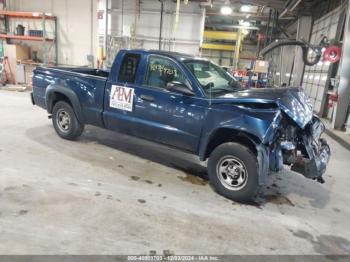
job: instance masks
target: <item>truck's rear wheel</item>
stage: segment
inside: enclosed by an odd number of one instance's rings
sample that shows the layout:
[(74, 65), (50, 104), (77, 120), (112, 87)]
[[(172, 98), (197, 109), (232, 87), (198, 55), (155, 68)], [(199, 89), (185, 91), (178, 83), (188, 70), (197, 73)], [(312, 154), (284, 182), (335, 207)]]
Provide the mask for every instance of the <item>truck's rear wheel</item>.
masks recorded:
[(256, 156), (245, 146), (232, 142), (219, 145), (211, 154), (208, 163), (208, 173), (210, 181), (218, 193), (232, 200), (240, 202), (248, 202), (253, 199), (257, 191), (259, 185), (258, 174), (258, 165)]
[(77, 118), (71, 105), (64, 101), (60, 101), (55, 104), (53, 109), (52, 116), (53, 125), (58, 135), (64, 139), (73, 140), (80, 136), (82, 134), (84, 127), (84, 125), (79, 122)]

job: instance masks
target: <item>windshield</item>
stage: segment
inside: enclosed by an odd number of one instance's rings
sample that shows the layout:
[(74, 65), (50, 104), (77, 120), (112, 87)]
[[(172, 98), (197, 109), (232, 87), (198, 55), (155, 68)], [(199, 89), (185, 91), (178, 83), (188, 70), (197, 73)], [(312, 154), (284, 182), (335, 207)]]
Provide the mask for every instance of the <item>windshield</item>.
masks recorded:
[(229, 74), (222, 68), (208, 61), (194, 60), (190, 60), (188, 61), (184, 61), (184, 63), (197, 79), (205, 93), (210, 96), (214, 95), (215, 96), (223, 95), (223, 94), (237, 91), (242, 89), (242, 87), (238, 81), (234, 77)]

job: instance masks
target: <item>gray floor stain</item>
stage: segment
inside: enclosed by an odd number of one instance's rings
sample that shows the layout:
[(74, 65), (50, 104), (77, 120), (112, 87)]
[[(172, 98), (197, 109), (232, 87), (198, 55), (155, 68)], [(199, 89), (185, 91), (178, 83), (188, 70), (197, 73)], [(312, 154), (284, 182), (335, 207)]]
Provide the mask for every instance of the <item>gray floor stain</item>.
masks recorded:
[(5, 186), (4, 191), (11, 191), (16, 189), (16, 187), (14, 186), (8, 186), (10, 187), (6, 187)]
[(78, 186), (78, 184), (74, 183), (67, 183), (67, 185), (74, 186)]
[(320, 254), (327, 255), (331, 255), (350, 254), (350, 241), (342, 237), (331, 235), (320, 235), (316, 237), (313, 236), (309, 233), (305, 231), (300, 230), (295, 232), (291, 231), (292, 232), (294, 236), (304, 239), (310, 242), (313, 246), (315, 251)]
[(142, 204), (146, 203), (146, 200), (142, 199), (138, 199), (137, 201)]
[(20, 215), (24, 215), (28, 213), (30, 211), (26, 210), (21, 210), (17, 213)]
[(317, 239), (317, 243), (315, 246), (315, 250), (323, 254), (350, 254), (350, 241), (342, 237), (331, 235), (320, 235)]
[(287, 197), (280, 195), (265, 195), (264, 198), (267, 201), (265, 202), (272, 203), (278, 205), (284, 205), (295, 206)]
[(107, 195), (106, 199), (107, 198), (109, 200), (113, 200), (113, 196), (111, 195)]
[(101, 193), (100, 192), (96, 192), (95, 195), (96, 196), (101, 196)]
[(149, 184), (153, 184), (153, 182), (149, 180), (145, 180), (144, 182)]
[(131, 176), (131, 179), (135, 181), (138, 181), (140, 178), (141, 177), (135, 176)]

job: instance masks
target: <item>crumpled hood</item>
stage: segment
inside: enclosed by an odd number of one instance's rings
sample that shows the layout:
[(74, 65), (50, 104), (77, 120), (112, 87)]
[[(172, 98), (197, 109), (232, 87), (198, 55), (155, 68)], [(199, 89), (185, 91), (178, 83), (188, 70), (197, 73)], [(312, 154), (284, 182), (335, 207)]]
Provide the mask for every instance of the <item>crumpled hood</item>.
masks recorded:
[(231, 102), (254, 103), (269, 103), (273, 102), (277, 104), (282, 111), (284, 112), (292, 119), (303, 129), (307, 123), (310, 122), (313, 116), (313, 110), (308, 98), (301, 88), (289, 87), (291, 88), (273, 88), (249, 89), (232, 93), (219, 97), (218, 96), (219, 100), (228, 98), (235, 99)]

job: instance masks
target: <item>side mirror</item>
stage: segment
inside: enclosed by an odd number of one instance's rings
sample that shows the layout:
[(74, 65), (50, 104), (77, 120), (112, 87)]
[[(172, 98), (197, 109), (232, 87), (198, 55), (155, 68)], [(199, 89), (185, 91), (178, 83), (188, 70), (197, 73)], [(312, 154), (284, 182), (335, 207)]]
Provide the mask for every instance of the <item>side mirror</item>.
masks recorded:
[(196, 94), (191, 90), (184, 84), (180, 82), (175, 81), (171, 81), (173, 82), (169, 82), (166, 86), (166, 88), (169, 92), (170, 91), (183, 94), (189, 96), (193, 96)]

